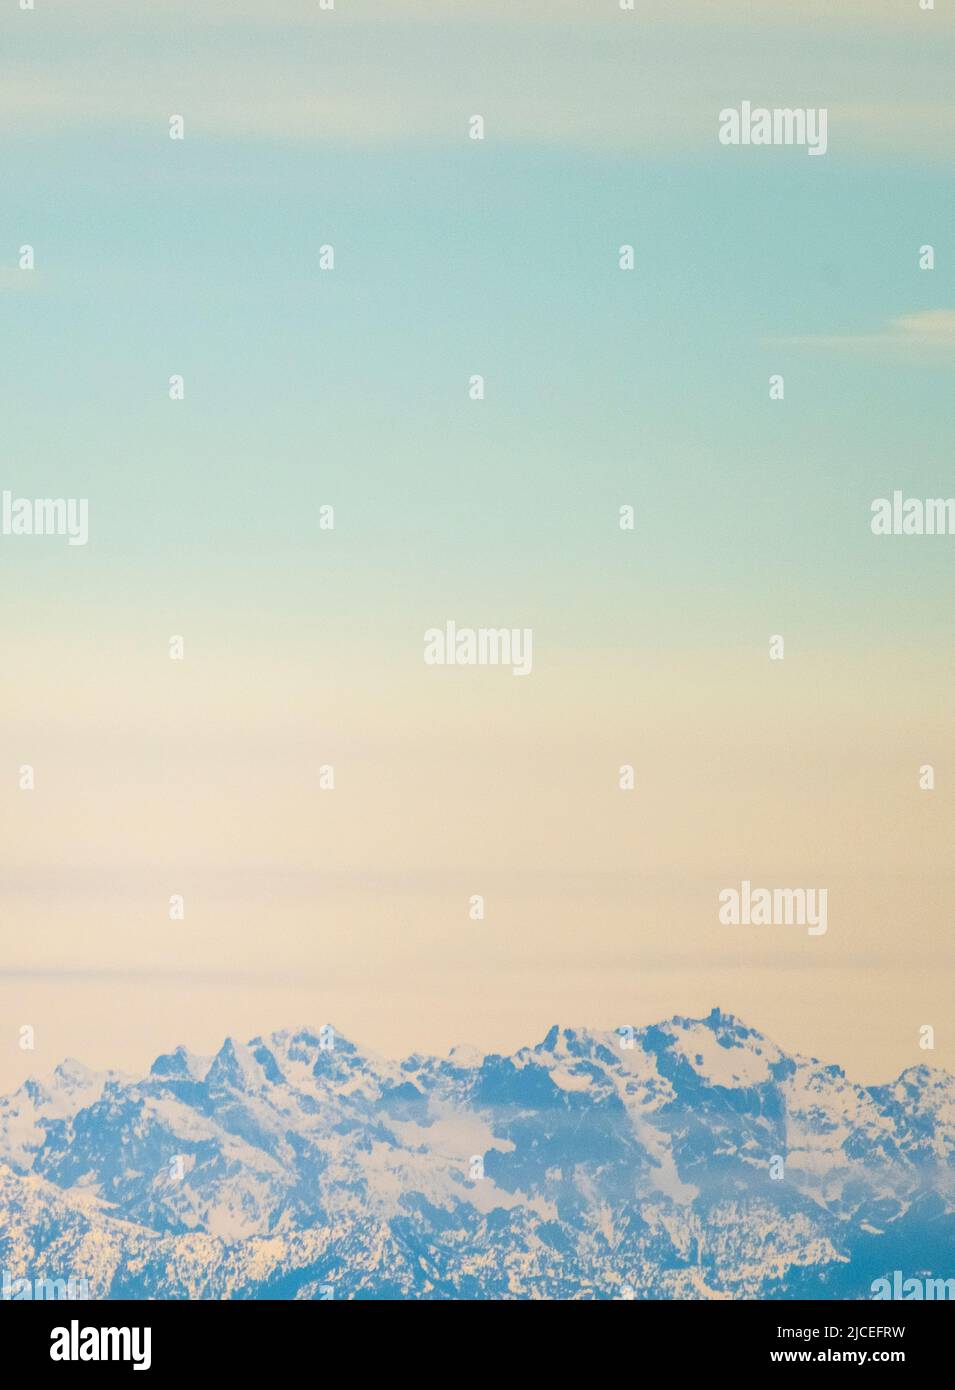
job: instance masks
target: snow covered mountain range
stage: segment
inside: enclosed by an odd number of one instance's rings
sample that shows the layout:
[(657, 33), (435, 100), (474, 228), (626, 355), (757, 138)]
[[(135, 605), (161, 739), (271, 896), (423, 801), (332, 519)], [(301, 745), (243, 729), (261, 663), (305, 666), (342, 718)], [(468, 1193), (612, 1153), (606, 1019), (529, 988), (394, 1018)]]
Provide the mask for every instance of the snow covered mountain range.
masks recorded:
[(541, 1042), (509, 1056), (453, 1053), (391, 1061), (362, 1051), (331, 1029), (284, 1031), (243, 1044), (228, 1039), (210, 1061), (180, 1048), (158, 1058), (145, 1078), (93, 1073), (72, 1061), (0, 1100), (0, 1268), (17, 1280), (84, 1278), (93, 1298), (868, 1298), (872, 1280), (894, 1270), (948, 1277), (955, 1273), (955, 1076), (915, 1065), (886, 1087), (856, 1086), (839, 1067), (784, 1053), (765, 1037), (716, 1009), (708, 1016), (607, 1033), (554, 1027)]

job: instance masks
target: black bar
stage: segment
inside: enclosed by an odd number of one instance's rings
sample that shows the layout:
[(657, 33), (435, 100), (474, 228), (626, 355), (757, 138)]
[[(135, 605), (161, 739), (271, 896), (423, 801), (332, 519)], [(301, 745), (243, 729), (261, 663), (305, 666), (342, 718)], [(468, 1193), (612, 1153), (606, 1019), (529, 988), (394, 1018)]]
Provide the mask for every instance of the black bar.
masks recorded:
[[(500, 1375), (502, 1346), (497, 1333), (515, 1333), (514, 1323), (489, 1324), (487, 1308), (461, 1313), (442, 1308), (430, 1315), (418, 1300), (362, 1300), (351, 1301), (173, 1302), (25, 1302), (0, 1306), (0, 1327), (5, 1365), (11, 1352), (24, 1371), (57, 1367), (64, 1379), (78, 1371), (133, 1373), (135, 1359), (150, 1364), (139, 1372), (163, 1377), (182, 1372), (273, 1374), (278, 1363), (286, 1374), (330, 1372), (329, 1353), (334, 1348), (337, 1363), (347, 1350), (335, 1339), (363, 1333), (361, 1341), (347, 1343), (357, 1373), (380, 1351), (384, 1368), (394, 1375), (430, 1359), (443, 1344), (450, 1328), (459, 1340), (439, 1356), (450, 1374), (459, 1355), (473, 1374), (486, 1353), (488, 1370)], [(594, 1374), (610, 1374), (610, 1349), (637, 1374), (703, 1372), (710, 1376), (752, 1370), (771, 1378), (777, 1371), (833, 1365), (854, 1370), (942, 1372), (949, 1360), (953, 1322), (951, 1308), (932, 1302), (638, 1302), (607, 1312), (609, 1323), (576, 1322), (586, 1313), (565, 1314), (540, 1343), (536, 1315), (522, 1327), (515, 1344), (543, 1359), (571, 1346), (575, 1356), (591, 1360)], [(103, 1350), (129, 1354), (126, 1360), (53, 1360), (53, 1347), (74, 1354)], [(99, 1329), (129, 1329), (129, 1336), (105, 1334)], [(371, 1301), (391, 1305), (380, 1310), (357, 1306)], [(578, 1341), (596, 1334), (613, 1342)]]

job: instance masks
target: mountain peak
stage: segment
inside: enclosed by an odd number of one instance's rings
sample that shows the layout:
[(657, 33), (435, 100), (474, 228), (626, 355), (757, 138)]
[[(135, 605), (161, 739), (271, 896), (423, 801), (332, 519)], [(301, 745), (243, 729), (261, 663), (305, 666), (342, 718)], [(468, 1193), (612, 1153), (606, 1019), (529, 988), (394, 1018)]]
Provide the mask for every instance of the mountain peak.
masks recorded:
[(226, 1038), (213, 1059), (205, 1078), (207, 1086), (215, 1091), (224, 1088), (244, 1091), (260, 1089), (275, 1078), (267, 1076), (268, 1066), (264, 1066), (256, 1055), (257, 1048), (238, 1042), (230, 1036)]
[(95, 1073), (84, 1064), (73, 1058), (66, 1058), (54, 1068), (54, 1077), (58, 1083), (67, 1087), (88, 1086), (95, 1078)]
[(150, 1069), (150, 1075), (158, 1077), (176, 1077), (201, 1080), (209, 1069), (209, 1059), (199, 1057), (189, 1051), (184, 1045), (180, 1044), (171, 1053), (161, 1054), (154, 1061)]
[(269, 1035), (267, 1042), (278, 1052), (298, 1061), (314, 1061), (318, 1053), (338, 1050), (350, 1054), (356, 1054), (359, 1048), (329, 1022), (318, 1026), (306, 1025), (276, 1031)]

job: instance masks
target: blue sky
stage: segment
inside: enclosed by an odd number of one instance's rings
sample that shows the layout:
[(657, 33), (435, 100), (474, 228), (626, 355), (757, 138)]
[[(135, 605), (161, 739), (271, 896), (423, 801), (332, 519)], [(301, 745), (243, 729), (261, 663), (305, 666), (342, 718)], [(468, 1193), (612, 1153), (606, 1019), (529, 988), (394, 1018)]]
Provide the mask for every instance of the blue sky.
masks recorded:
[[(511, 1047), (560, 1020), (608, 1026), (728, 1006), (785, 1045), (829, 1054), (879, 1079), (908, 1062), (917, 1027), (940, 1014), (950, 988), (951, 778), (920, 797), (918, 765), (952, 765), (952, 552), (949, 538), (875, 539), (867, 525), (874, 496), (951, 494), (955, 309), (952, 275), (952, 16), (881, 1), (839, 6), (648, 3), (635, 15), (572, 0), (503, 2), (339, 0), (333, 15), (304, 0), (128, 4), (46, 0), (35, 13), (3, 15), (5, 194), (0, 211), (2, 485), (22, 495), (89, 497), (91, 543), (80, 550), (51, 539), (0, 544), (7, 665), (17, 678), (4, 692), (4, 765), (39, 768), (32, 801), (6, 776), (0, 796), (11, 941), (0, 1008), (37, 1023), (52, 1062), (65, 1050), (116, 1065), (117, 1012), (132, 1062), (175, 1042), (190, 976), (197, 1049), (311, 1016), (388, 1051), (462, 1040)], [(831, 887), (832, 927), (823, 942), (728, 942), (714, 935), (716, 888), (758, 875)], [(422, 633), (445, 620), (535, 628), (533, 680), (424, 668)], [(829, 153), (720, 146), (719, 109), (746, 100), (828, 106)], [(461, 938), (458, 907), (486, 881), (496, 907), (483, 940)], [(162, 905), (186, 888), (189, 931), (172, 937)], [(314, 770), (330, 759), (340, 771), (335, 800), (316, 797)], [(623, 810), (615, 769), (634, 762), (640, 791)], [(771, 670), (766, 643), (785, 633), (786, 666)], [(165, 654), (171, 633), (187, 639), (181, 670)], [(336, 530), (317, 533), (317, 507), (335, 505)], [(487, 400), (468, 401), (470, 374), (486, 375)], [(485, 142), (466, 138), (473, 112), (487, 117)], [(632, 535), (616, 526), (621, 503), (637, 508)], [(21, 244), (35, 246), (36, 271), (16, 269)], [(769, 375), (785, 375), (786, 401), (769, 401)], [(170, 374), (185, 375), (186, 400), (168, 401)], [(168, 140), (170, 114), (185, 115), (186, 140)], [(635, 271), (617, 269), (620, 244), (635, 246)], [(861, 1020), (844, 1006), (865, 975)], [(936, 270), (918, 270), (922, 244), (936, 246)], [(336, 269), (319, 272), (318, 247), (331, 243)]]
[[(130, 583), (154, 584), (156, 564), (215, 585), (270, 557), (318, 566), (309, 508), (326, 501), (362, 513), (360, 567), (372, 589), (424, 534), (437, 571), (450, 577), (488, 555), (497, 575), (515, 570), (534, 585), (541, 559), (563, 545), (595, 584), (608, 555), (597, 530), (625, 499), (639, 507), (645, 561), (672, 570), (672, 582), (748, 591), (754, 562), (809, 586), (839, 587), (847, 546), (874, 584), (897, 563), (865, 533), (868, 500), (899, 486), (921, 496), (946, 490), (953, 339), (920, 351), (877, 341), (894, 318), (951, 304), (946, 232), (954, 208), (943, 170), (806, 158), (801, 151), (724, 151), (681, 161), (519, 147), (345, 151), (262, 140), (161, 142), (138, 139), (50, 140), (13, 154), (8, 175), (17, 193), (0, 216), (2, 244), (33, 243), (39, 263), (28, 289), (5, 292), (8, 480), (23, 492), (90, 495), (96, 501), (88, 565), (137, 556)], [(948, 608), (946, 560), (937, 548), (904, 558), (930, 625)], [(489, 398), (478, 408), (465, 395), (472, 370), (486, 374)], [(171, 407), (165, 385), (172, 371), (185, 374), (187, 401)], [(768, 376), (785, 373), (787, 401), (768, 401)], [(918, 246), (937, 245), (936, 271), (918, 271)], [(318, 246), (336, 246), (335, 272), (317, 271)], [(620, 243), (635, 245), (635, 272), (616, 268)], [(462, 518), (476, 523), (475, 547), (460, 545)]]

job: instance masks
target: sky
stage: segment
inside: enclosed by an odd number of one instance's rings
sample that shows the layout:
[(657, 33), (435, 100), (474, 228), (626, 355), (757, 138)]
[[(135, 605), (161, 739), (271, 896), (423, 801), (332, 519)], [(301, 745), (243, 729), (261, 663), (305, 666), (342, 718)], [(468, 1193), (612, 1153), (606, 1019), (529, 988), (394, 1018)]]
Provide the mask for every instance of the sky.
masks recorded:
[[(955, 19), (945, 3), (747, 4), (462, 0), (317, 1), (39, 0), (0, 18), (2, 487), (20, 495), (89, 498), (90, 543), (0, 535), (0, 607), (5, 661), (0, 693), (0, 1087), (69, 1057), (135, 1071), (180, 1040), (199, 1052), (281, 1026), (329, 1021), (354, 1040), (394, 1054), (466, 1043), (501, 1051), (539, 1040), (552, 1023), (610, 1028), (724, 1007), (789, 1048), (841, 1063), (859, 1080), (882, 1081), (922, 1061), (953, 1068), (953, 537), (874, 538), (868, 525), (873, 498), (951, 496), (955, 311), (952, 266)], [(755, 884), (829, 888), (829, 931), (720, 926), (716, 894), (747, 877)], [(742, 103), (828, 108), (828, 153), (719, 145), (719, 110)], [(425, 666), (423, 632), (447, 622), (534, 630), (534, 672)], [(785, 635), (785, 661), (768, 660), (770, 635)], [(470, 895), (486, 897), (485, 921), (468, 919)], [(468, 399), (472, 373), (486, 377), (486, 399)], [(170, 895), (185, 896), (185, 920), (169, 921)], [(635, 790), (618, 790), (620, 765), (634, 766)], [(185, 400), (169, 401), (170, 375), (184, 376)], [(17, 268), (21, 245), (34, 246), (36, 269)], [(935, 791), (919, 790), (921, 765), (935, 767)], [(319, 529), (320, 506), (335, 506), (335, 530)], [(635, 270), (617, 268), (622, 244), (634, 246)], [(319, 768), (332, 764), (335, 791), (319, 790)], [(486, 120), (484, 141), (467, 138), (474, 113)], [(922, 245), (935, 246), (935, 270), (919, 270)], [(334, 245), (335, 270), (319, 270), (321, 246)], [(170, 115), (183, 116), (185, 139), (169, 140)]]

